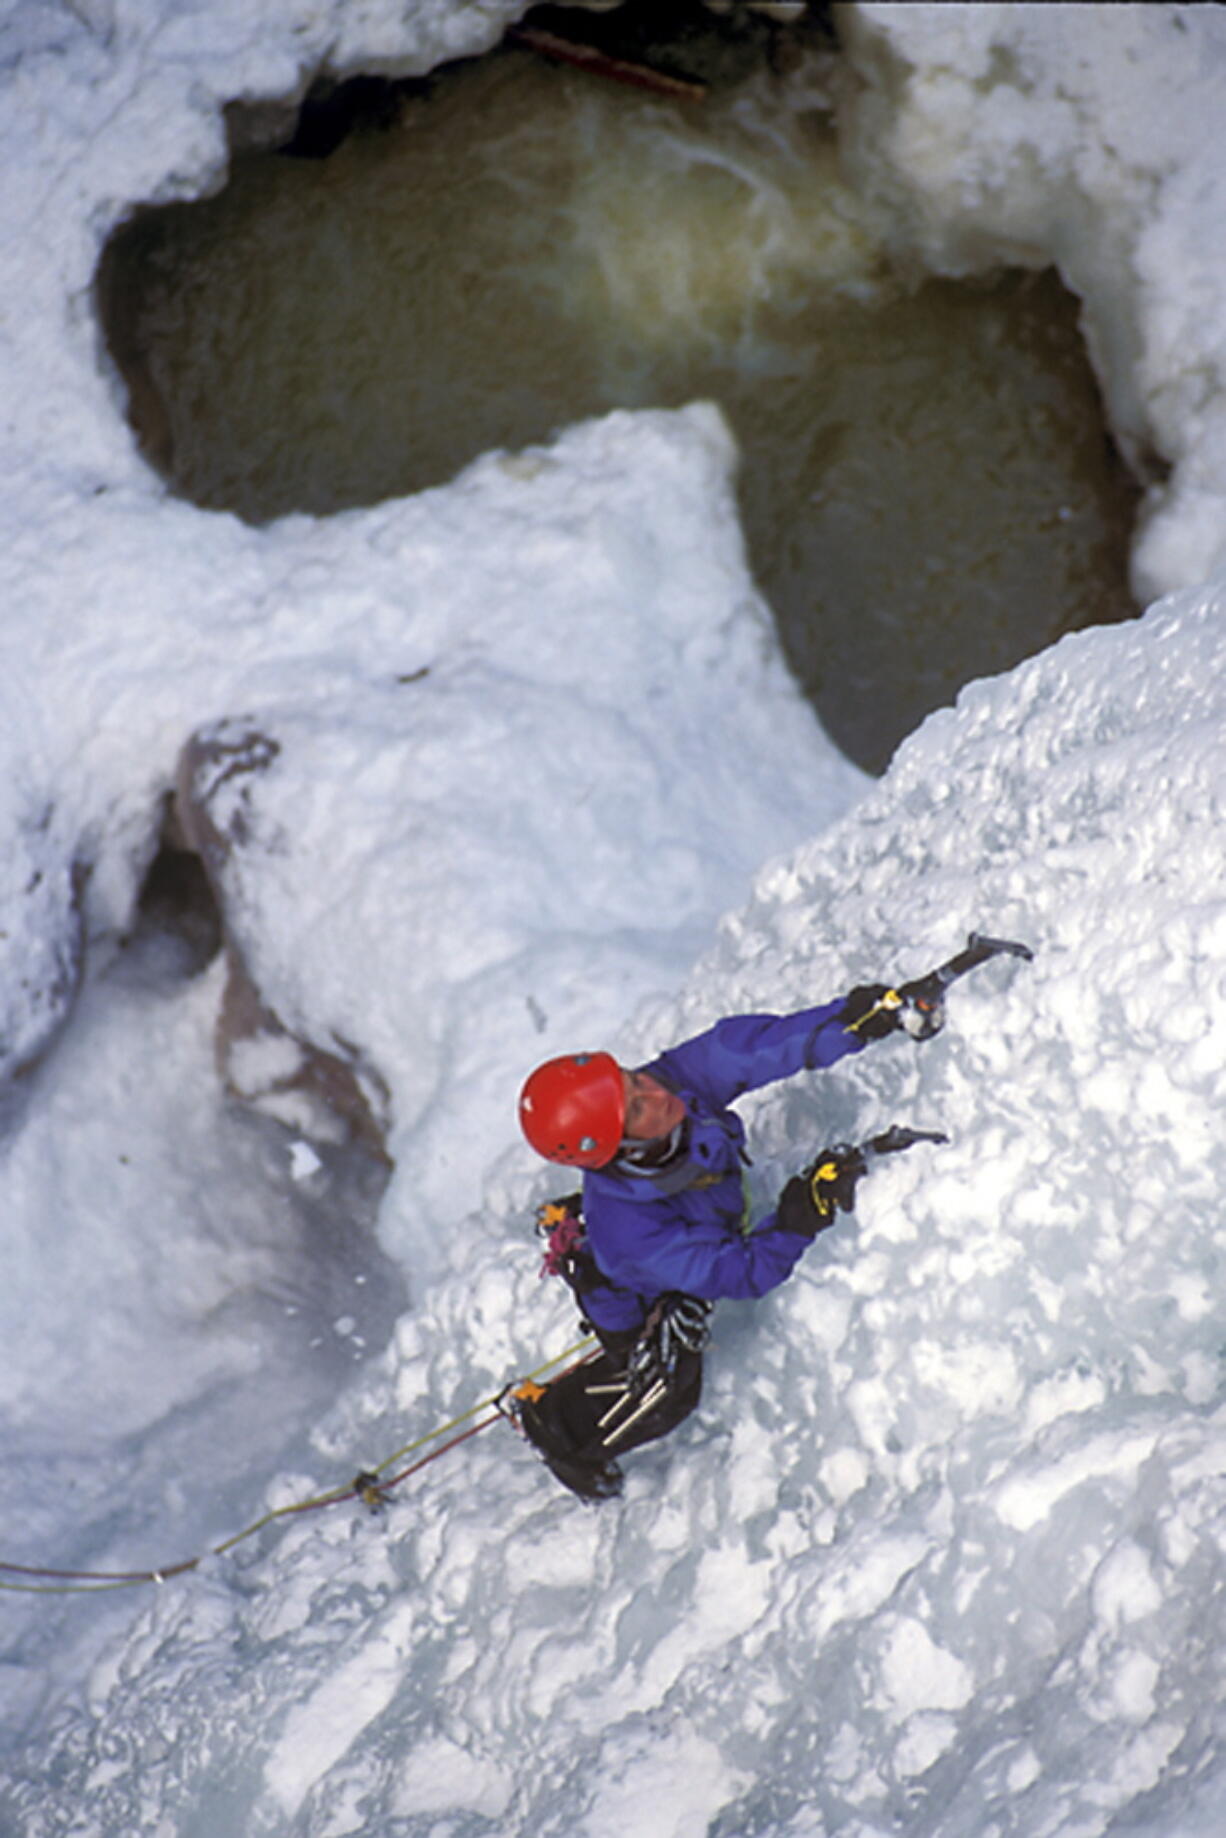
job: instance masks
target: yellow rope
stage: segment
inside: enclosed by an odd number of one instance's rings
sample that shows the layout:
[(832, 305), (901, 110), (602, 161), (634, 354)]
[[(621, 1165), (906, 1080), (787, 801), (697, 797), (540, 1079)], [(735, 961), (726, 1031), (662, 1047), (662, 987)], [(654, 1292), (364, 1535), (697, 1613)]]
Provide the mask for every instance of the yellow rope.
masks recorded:
[[(377, 1475), (396, 1464), (406, 1456), (460, 1427), (484, 1410), (494, 1407), (503, 1395), (502, 1391), (482, 1400), (465, 1412), (439, 1428), (405, 1445), (391, 1454), (369, 1472)], [(564, 1351), (522, 1377), (532, 1380), (595, 1344), (594, 1336), (587, 1336)]]
[[(60, 1577), (61, 1581), (19, 1582), (0, 1580), (0, 1591), (46, 1594), (98, 1593), (153, 1583), (162, 1583), (195, 1570), (205, 1560), (202, 1554), (164, 1567), (123, 1575), (84, 1572), (70, 1573), (0, 1562), (0, 1571), (50, 1579)], [(358, 1489), (352, 1484), (272, 1509), (242, 1530), (210, 1548), (207, 1555), (220, 1556), (282, 1518), (311, 1511), (359, 1497)], [(377, 1476), (416, 1451), (460, 1428), (485, 1410), (494, 1409), (505, 1394), (505, 1388), (446, 1423), (401, 1447), (364, 1473)], [(532, 1370), (525, 1378), (533, 1380), (596, 1345), (594, 1336), (587, 1336)]]

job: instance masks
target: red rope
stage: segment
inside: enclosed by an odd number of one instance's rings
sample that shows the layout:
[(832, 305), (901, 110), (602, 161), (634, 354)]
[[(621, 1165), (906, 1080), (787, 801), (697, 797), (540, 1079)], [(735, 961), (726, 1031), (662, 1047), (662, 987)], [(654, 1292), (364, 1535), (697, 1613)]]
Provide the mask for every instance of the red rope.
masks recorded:
[[(0, 1561), (0, 1572), (53, 1584), (96, 1585), (100, 1591), (106, 1586), (159, 1582), (194, 1571), (204, 1560), (200, 1555), (159, 1568), (136, 1571), (89, 1571), (36, 1567)], [(372, 1488), (375, 1500), (451, 1450), (459, 1446), (493, 1424), (504, 1419), (501, 1412), (495, 1411), (399, 1472)], [(280, 1517), (314, 1511), (349, 1500), (366, 1499), (367, 1495), (361, 1486), (355, 1485), (317, 1498), (280, 1508), (274, 1516)]]
[(395, 1475), (380, 1483), (382, 1489), (390, 1489), (424, 1468), (447, 1452), (463, 1443), (498, 1421), (504, 1420), (502, 1414), (496, 1411), (450, 1440)]
[[(507, 1414), (495, 1406), (489, 1414), (384, 1481), (379, 1479), (378, 1471), (360, 1474), (352, 1485), (314, 1498), (276, 1508), (238, 1534), (212, 1547), (207, 1555), (220, 1556), (275, 1521), (288, 1516), (308, 1513), (347, 1501), (358, 1500), (377, 1508), (390, 1490), (497, 1422), (509, 1420)], [(97, 1592), (138, 1584), (157, 1583), (195, 1571), (205, 1560), (204, 1553), (162, 1567), (133, 1571), (89, 1571), (30, 1566), (0, 1560), (0, 1575), (35, 1579), (30, 1583), (0, 1583), (0, 1590), (25, 1590), (30, 1593)], [(589, 1352), (565, 1368), (562, 1377), (597, 1356)], [(538, 1369), (542, 1372), (559, 1363), (565, 1354)]]

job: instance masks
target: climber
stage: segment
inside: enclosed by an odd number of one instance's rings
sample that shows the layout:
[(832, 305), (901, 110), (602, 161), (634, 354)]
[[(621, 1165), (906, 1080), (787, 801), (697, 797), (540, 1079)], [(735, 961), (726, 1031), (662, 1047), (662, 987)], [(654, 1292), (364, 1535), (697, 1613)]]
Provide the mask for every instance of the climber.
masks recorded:
[[(548, 1061), (531, 1074), (520, 1093), (519, 1116), (527, 1140), (545, 1159), (583, 1170), (583, 1192), (540, 1209), (551, 1241), (545, 1264), (566, 1277), (602, 1347), (599, 1376), (606, 1395), (619, 1374), (629, 1391), (609, 1419), (610, 1435), (586, 1439), (586, 1453), (596, 1459), (596, 1493), (615, 1491), (620, 1477), (609, 1458), (674, 1426), (697, 1402), (706, 1315), (715, 1299), (761, 1297), (786, 1279), (818, 1232), (832, 1223), (837, 1206), (850, 1211), (856, 1183), (869, 1166), (869, 1147), (880, 1153), (910, 1146), (922, 1133), (898, 1130), (860, 1147), (829, 1148), (784, 1186), (776, 1208), (748, 1230), (742, 1176), (746, 1161), (744, 1123), (728, 1106), (742, 1094), (803, 1071), (829, 1068), (871, 1043), (903, 1031), (919, 1041), (931, 1038), (944, 1023), (943, 990), (954, 978), (1001, 952), (1029, 957), (1026, 947), (972, 933), (965, 951), (910, 984), (863, 984), (834, 1001), (785, 1016), (759, 1014), (730, 1017), (636, 1069), (625, 1069), (607, 1052), (575, 1053)], [(552, 1398), (531, 1400), (521, 1425), (549, 1458), (544, 1417), (557, 1416), (555, 1446), (602, 1421), (591, 1409), (560, 1391)]]

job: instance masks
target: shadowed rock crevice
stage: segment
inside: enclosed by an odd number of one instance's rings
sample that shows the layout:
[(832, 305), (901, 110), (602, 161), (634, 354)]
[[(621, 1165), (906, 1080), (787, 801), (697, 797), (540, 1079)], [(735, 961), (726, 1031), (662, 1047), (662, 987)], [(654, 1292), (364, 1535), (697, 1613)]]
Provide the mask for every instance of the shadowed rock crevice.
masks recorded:
[(318, 1143), (362, 1145), (390, 1167), (385, 1144), (391, 1117), (390, 1091), (379, 1073), (351, 1041), (334, 1038), (327, 1043), (296, 1036), (266, 999), (249, 970), (242, 941), (241, 907), (245, 852), (255, 861), (278, 844), (262, 834), (251, 817), (251, 782), (272, 768), (280, 753), (280, 743), (252, 723), (222, 721), (192, 737), (181, 756), (175, 800), (175, 825), (193, 859), (212, 892), (228, 972), (215, 1035), (217, 1063), (224, 1085), (235, 1098)]

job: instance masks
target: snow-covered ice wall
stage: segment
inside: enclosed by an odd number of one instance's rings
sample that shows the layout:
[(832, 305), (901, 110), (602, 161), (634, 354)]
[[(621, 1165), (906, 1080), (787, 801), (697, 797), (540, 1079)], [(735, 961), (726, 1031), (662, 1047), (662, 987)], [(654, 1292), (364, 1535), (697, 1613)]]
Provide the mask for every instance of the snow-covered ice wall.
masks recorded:
[[(1078, 636), (928, 722), (871, 795), (837, 762), (784, 678), (731, 525), (726, 438), (712, 410), (593, 423), (524, 458), (488, 458), (444, 491), (319, 525), (301, 518), (259, 533), (170, 501), (133, 454), (90, 315), (90, 275), (107, 230), (134, 200), (187, 195), (221, 177), (224, 102), (294, 92), (315, 67), (413, 69), (493, 41), (513, 6), (216, 7), (162, 12), (120, 4), (11, 9), (0, 31), (8, 309), (0, 335), (6, 494), (3, 820), (15, 869), (4, 890), (5, 1040), (24, 1064), (69, 1015), (87, 938), (97, 965), (128, 923), (182, 746), (194, 733), (244, 742), (209, 795), (233, 940), (267, 1003), (293, 1033), (384, 1082), (397, 1171), (382, 1228), (416, 1288), (388, 1349), (271, 1485), (278, 1502), (386, 1452), (566, 1342), (569, 1309), (538, 1287), (522, 1217), (542, 1178), (512, 1137), (511, 1099), (526, 1058), (590, 1030), (644, 1052), (734, 1006), (797, 1004), (883, 969), (922, 970), (977, 921), (1034, 945), (1034, 968), (995, 967), (957, 993), (941, 1040), (876, 1048), (846, 1073), (753, 1103), (759, 1198), (824, 1138), (892, 1120), (942, 1125), (954, 1140), (876, 1175), (858, 1210), (766, 1304), (721, 1312), (703, 1414), (634, 1466), (623, 1504), (585, 1515), (497, 1430), (371, 1524), (341, 1513), (296, 1524), (138, 1606), (8, 1601), (3, 1817), (26, 1834), (614, 1834), (1210, 1836), (1226, 1818), (1220, 1673), (1225, 1508), (1220, 1239), (1226, 976), (1222, 354), (1226, 331), (1220, 118), (1226, 27), (1210, 8), (848, 8), (847, 143), (923, 259), (953, 267), (1032, 252), (1077, 285), (1119, 432), (1175, 466), (1154, 497), (1137, 567), (1152, 589), (1182, 588), (1135, 626)], [(15, 1291), (6, 1301), (6, 1407), (54, 1446), (57, 1385), (95, 1446), (84, 1518), (71, 1468), (12, 1520), (17, 1560), (157, 1561), (156, 1492), (106, 1500), (104, 1477), (150, 1429), (135, 1407), (183, 1346), (181, 1406), (211, 1382), (191, 1289), (212, 1301), (241, 1251), (172, 1258), (184, 1288), (159, 1296), (153, 1183), (60, 1179), (104, 1163), (82, 1089), (37, 1138), (38, 1073), (5, 1154)], [(108, 1297), (139, 1286), (129, 1378), (121, 1345), (101, 1364), (112, 1390), (90, 1423), (88, 1347)], [(217, 978), (185, 996), (171, 1071), (200, 1090)], [(704, 932), (774, 855), (679, 998), (671, 993)], [(189, 1138), (176, 1233), (196, 1245)], [(581, 814), (564, 828), (548, 765)], [(55, 1344), (49, 1388), (28, 1368)], [(225, 1463), (242, 1471), (241, 1418)]]

